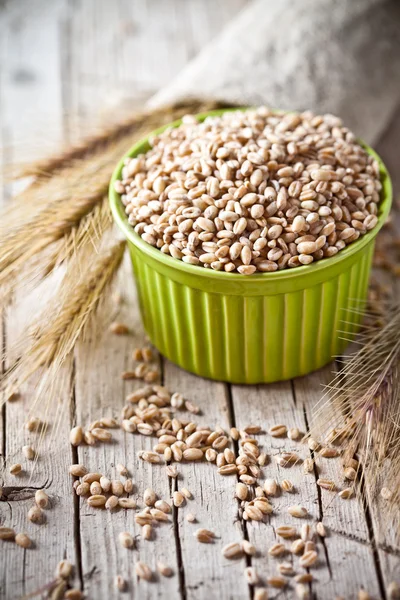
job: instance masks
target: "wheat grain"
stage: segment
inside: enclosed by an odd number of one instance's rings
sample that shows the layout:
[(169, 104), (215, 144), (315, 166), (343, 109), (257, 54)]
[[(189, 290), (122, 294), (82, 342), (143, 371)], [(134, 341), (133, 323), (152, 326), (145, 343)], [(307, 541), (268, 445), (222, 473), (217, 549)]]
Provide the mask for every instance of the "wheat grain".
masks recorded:
[(38, 507), (42, 509), (47, 508), (49, 504), (49, 497), (46, 492), (45, 490), (37, 490), (35, 493), (35, 501)]
[(149, 566), (145, 563), (141, 561), (138, 561), (135, 565), (135, 572), (138, 578), (141, 579), (148, 581), (151, 581), (153, 576), (152, 572)]
[(272, 587), (280, 589), (284, 588), (287, 584), (287, 580), (285, 578), (277, 576), (272, 576), (267, 578), (267, 581), (268, 585), (272, 586)]
[(2, 526), (0, 526), (0, 540), (14, 540), (16, 535), (14, 529), (8, 527)]
[(132, 548), (134, 545), (134, 540), (132, 536), (129, 532), (120, 532), (118, 536), (119, 541), (122, 546), (126, 548)]
[(157, 569), (160, 574), (164, 577), (171, 577), (173, 574), (173, 569), (164, 563), (160, 561), (157, 561)]
[(284, 544), (280, 543), (276, 543), (268, 549), (268, 553), (272, 556), (275, 557), (280, 556), (286, 552), (286, 548)]
[(314, 566), (318, 559), (318, 556), (316, 552), (311, 550), (306, 552), (300, 557), (299, 562), (300, 566), (307, 568)]
[(299, 505), (294, 505), (287, 508), (289, 514), (294, 517), (299, 518), (305, 518), (308, 514), (308, 512), (306, 508)]
[(211, 531), (204, 528), (201, 528), (195, 531), (194, 535), (200, 543), (211, 543), (213, 542), (215, 538), (215, 534)]
[(36, 523), (41, 523), (44, 519), (44, 515), (42, 510), (38, 506), (34, 506), (29, 509), (28, 514), (28, 518), (31, 522)]
[(26, 445), (22, 447), (22, 451), (26, 459), (27, 458), (29, 460), (34, 460), (36, 456), (35, 450), (30, 446), (28, 445)]

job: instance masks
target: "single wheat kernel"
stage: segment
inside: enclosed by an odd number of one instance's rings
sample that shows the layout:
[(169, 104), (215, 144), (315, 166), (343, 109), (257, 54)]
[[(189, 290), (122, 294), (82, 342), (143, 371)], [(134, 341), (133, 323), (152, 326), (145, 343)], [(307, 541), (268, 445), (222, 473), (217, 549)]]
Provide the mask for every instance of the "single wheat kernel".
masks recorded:
[(305, 473), (309, 473), (313, 472), (314, 468), (314, 461), (310, 458), (308, 458), (304, 460), (303, 467), (303, 472)]
[(316, 526), (316, 530), (319, 536), (322, 537), (326, 537), (327, 533), (324, 525), (322, 522), (318, 522)]
[(115, 578), (115, 586), (118, 590), (122, 592), (126, 590), (127, 586), (127, 582), (126, 581), (121, 575), (117, 575)]
[(104, 442), (108, 442), (112, 440), (112, 434), (111, 432), (100, 427), (97, 427), (93, 429), (92, 428), (91, 432), (94, 437), (98, 440)]
[(299, 429), (296, 427), (289, 429), (287, 434), (289, 438), (290, 439), (295, 441), (297, 440), (301, 437), (301, 433)]
[(304, 523), (301, 527), (301, 531), (300, 536), (303, 541), (306, 542), (311, 540), (312, 536), (313, 535), (311, 526), (307, 523)]
[(215, 535), (212, 531), (202, 528), (195, 531), (194, 535), (200, 543), (211, 543), (215, 540)]
[(145, 563), (141, 561), (138, 561), (135, 566), (135, 572), (138, 578), (141, 579), (148, 581), (151, 581), (152, 577), (152, 572), (149, 566)]
[(242, 548), (245, 554), (249, 556), (255, 556), (257, 552), (255, 546), (252, 544), (247, 540), (242, 540), (241, 545)]
[(338, 495), (343, 499), (348, 499), (352, 497), (353, 493), (353, 492), (352, 488), (346, 488), (341, 491), (340, 491)]
[(254, 600), (268, 600), (268, 592), (266, 588), (257, 587), (254, 591)]
[(160, 521), (169, 521), (168, 515), (165, 512), (155, 508), (153, 508), (150, 510), (150, 514), (154, 517), (155, 520)]
[(204, 455), (202, 450), (197, 448), (189, 448), (183, 451), (183, 458), (188, 461), (195, 461), (200, 460), (202, 459)]
[(307, 568), (308, 568), (314, 565), (317, 561), (318, 557), (317, 552), (313, 551), (309, 551), (305, 553), (300, 557), (299, 562), (300, 566)]
[(87, 473), (87, 474), (83, 476), (82, 481), (90, 484), (96, 481), (99, 482), (102, 476), (102, 474), (100, 473), (90, 472), (92, 473)]
[(185, 497), (180, 491), (176, 491), (174, 492), (173, 493), (173, 503), (175, 507), (179, 507), (182, 506), (185, 501)]
[(29, 460), (34, 460), (34, 459), (36, 455), (35, 451), (31, 446), (27, 445), (26, 445), (22, 447), (22, 451), (26, 459), (27, 458)]
[(367, 591), (361, 588), (358, 592), (357, 598), (359, 599), (357, 600), (372, 600), (371, 597)]
[(125, 477), (128, 476), (128, 469), (123, 464), (119, 463), (116, 465), (116, 469), (117, 471), (120, 475)]
[(290, 493), (294, 491), (294, 486), (292, 482), (289, 480), (286, 479), (282, 480), (280, 484), (282, 489), (286, 492)]
[(105, 506), (107, 500), (105, 496), (100, 494), (96, 495), (94, 495), (89, 497), (87, 500), (87, 504), (92, 507), (101, 507)]
[(90, 486), (90, 494), (93, 495), (101, 495), (103, 491), (101, 486), (99, 482), (96, 481), (91, 483)]
[(299, 583), (295, 586), (295, 590), (296, 596), (299, 600), (308, 600), (310, 597), (310, 593), (308, 587), (303, 584)]
[(318, 478), (317, 483), (318, 486), (329, 491), (335, 491), (336, 487), (335, 482), (329, 479), (322, 478)]
[(307, 442), (308, 446), (311, 451), (317, 451), (320, 445), (318, 441), (311, 437), (307, 440)]
[(118, 538), (120, 543), (123, 547), (128, 548), (132, 548), (134, 545), (134, 539), (130, 533), (128, 532), (120, 532)]
[(246, 580), (249, 585), (256, 585), (259, 581), (259, 576), (257, 571), (255, 567), (247, 567), (244, 571), (244, 575)]
[(293, 565), (292, 564), (287, 562), (282, 562), (284, 563), (280, 563), (277, 567), (277, 569), (281, 575), (291, 576), (294, 575)]
[(167, 514), (171, 512), (171, 506), (164, 500), (157, 500), (154, 505), (156, 509), (160, 510), (165, 513)]
[(308, 512), (306, 508), (299, 505), (295, 505), (287, 508), (288, 512), (291, 516), (298, 518), (305, 518), (308, 514)]
[(311, 540), (309, 540), (305, 542), (305, 545), (304, 552), (315, 551), (316, 551), (316, 546), (314, 542)]
[(243, 550), (240, 543), (236, 542), (232, 542), (223, 547), (222, 551), (221, 551), (223, 556), (228, 559), (234, 559), (239, 557), (243, 555)]
[(154, 358), (152, 349), (148, 347), (144, 347), (143, 349), (142, 347), (142, 356), (144, 361), (147, 362), (151, 362)]
[(112, 480), (111, 483), (111, 493), (114, 495), (119, 497), (123, 495), (124, 491), (124, 487), (122, 482), (119, 480)]
[(125, 431), (129, 433), (133, 433), (136, 432), (137, 428), (137, 427), (136, 423), (133, 422), (128, 419), (123, 419), (121, 425), (122, 429)]
[(33, 506), (28, 512), (28, 518), (31, 522), (36, 523), (40, 523), (43, 519), (43, 513), (41, 509), (37, 506)]
[(104, 476), (101, 476), (99, 482), (103, 492), (107, 493), (110, 491), (111, 487), (111, 480)]
[(123, 497), (125, 498), (119, 498), (118, 501), (118, 505), (122, 508), (128, 509), (132, 509), (136, 508), (137, 505), (135, 500), (132, 498), (127, 498)]
[(344, 469), (344, 477), (348, 480), (354, 481), (356, 479), (357, 475), (357, 474), (356, 470), (351, 467), (348, 467)]
[(275, 496), (277, 492), (277, 482), (273, 479), (266, 479), (264, 483), (264, 490), (267, 496)]
[(160, 574), (164, 577), (171, 577), (173, 574), (173, 569), (164, 563), (160, 561), (157, 561), (157, 569)]
[(22, 470), (22, 468), (21, 464), (17, 463), (17, 464), (12, 465), (9, 469), (10, 474), (15, 475), (15, 476), (20, 474)]
[(55, 577), (63, 579), (68, 580), (72, 574), (73, 568), (72, 564), (67, 560), (63, 560), (58, 563), (55, 574)]
[(48, 506), (49, 502), (49, 497), (46, 492), (45, 490), (37, 490), (35, 494), (35, 501), (38, 507), (42, 509), (46, 508)]
[(143, 500), (146, 506), (154, 506), (155, 503), (157, 498), (155, 492), (150, 488), (146, 488), (143, 495)]
[(72, 476), (77, 477), (81, 477), (87, 474), (88, 472), (87, 468), (80, 464), (74, 464), (69, 467), (69, 472)]
[(284, 588), (287, 584), (287, 580), (285, 578), (277, 576), (272, 576), (268, 578), (267, 579), (267, 583), (272, 587), (280, 589)]
[(16, 535), (14, 529), (7, 527), (1, 526), (0, 529), (0, 540), (14, 540)]
[(69, 438), (71, 445), (75, 446), (79, 446), (83, 441), (83, 430), (81, 426), (77, 426), (73, 428), (72, 428), (70, 432)]
[(110, 332), (116, 335), (125, 335), (129, 333), (129, 329), (128, 326), (122, 323), (118, 322), (114, 322), (110, 324), (109, 330)]
[(247, 505), (245, 510), (244, 513), (248, 519), (256, 521), (261, 521), (263, 518), (263, 513), (258, 507), (248, 504), (250, 505)]
[(196, 521), (196, 516), (194, 514), (190, 513), (189, 512), (186, 516), (186, 520), (191, 523), (197, 522)]
[(26, 429), (30, 432), (36, 432), (43, 427), (44, 427), (44, 423), (37, 417), (32, 417), (26, 422), (25, 426), (25, 430)]
[(135, 361), (139, 362), (143, 360), (142, 348), (135, 348), (132, 353), (132, 359)]
[(337, 449), (333, 448), (324, 447), (319, 450), (319, 455), (325, 458), (333, 458), (338, 456), (339, 455), (339, 451)]
[(240, 437), (240, 433), (238, 429), (234, 427), (232, 427), (230, 431), (230, 435), (233, 441), (238, 441)]
[(141, 533), (143, 539), (148, 541), (151, 540), (153, 530), (151, 525), (147, 523), (145, 524), (144, 524), (142, 528)]
[(313, 575), (310, 573), (302, 573), (294, 577), (294, 580), (298, 583), (311, 583), (313, 580)]
[(269, 429), (269, 434), (274, 437), (281, 437), (286, 435), (287, 433), (287, 427), (284, 425), (279, 424), (274, 426)]
[(305, 544), (303, 540), (301, 539), (297, 539), (292, 542), (290, 549), (291, 553), (296, 554), (298, 554), (303, 553), (304, 547), (305, 549)]
[(297, 535), (297, 531), (295, 527), (289, 526), (279, 526), (276, 530), (276, 534), (280, 537), (281, 537), (285, 539), (294, 537)]
[(268, 553), (272, 556), (275, 557), (280, 556), (286, 552), (286, 548), (284, 544), (280, 543), (276, 543), (268, 549)]
[(193, 497), (192, 493), (186, 488), (185, 487), (181, 489), (182, 494), (188, 499), (192, 499)]
[(116, 508), (117, 507), (119, 503), (119, 499), (117, 496), (113, 495), (110, 495), (105, 504), (105, 508), (108, 510), (112, 510)]
[(15, 543), (21, 547), (26, 549), (32, 546), (32, 541), (28, 535), (24, 533), (19, 533), (15, 535)]

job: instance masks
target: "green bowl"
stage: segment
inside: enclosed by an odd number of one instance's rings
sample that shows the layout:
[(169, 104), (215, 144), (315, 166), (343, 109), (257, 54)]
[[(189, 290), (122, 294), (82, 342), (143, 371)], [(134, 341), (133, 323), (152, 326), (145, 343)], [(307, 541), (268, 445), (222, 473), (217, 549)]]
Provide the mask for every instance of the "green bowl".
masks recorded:
[[(144, 325), (150, 339), (162, 354), (181, 367), (200, 376), (235, 383), (253, 384), (280, 381), (307, 374), (325, 365), (335, 356), (340, 355), (359, 329), (361, 320), (360, 311), (366, 299), (376, 235), (388, 216), (392, 199), (392, 189), (389, 175), (379, 156), (370, 148), (363, 144), (369, 154), (378, 160), (383, 188), (377, 226), (334, 256), (305, 266), (279, 271), (248, 276), (217, 271), (187, 264), (164, 254), (141, 239), (128, 222), (119, 194), (115, 192), (113, 184), (121, 175), (123, 158), (112, 175), (109, 193), (111, 208), (115, 221), (127, 238), (134, 270)], [(124, 158), (137, 156), (150, 148), (147, 138), (134, 145)], [(219, 110), (198, 115), (199, 120), (226, 112)], [(152, 135), (160, 133), (167, 127), (177, 127), (182, 121), (177, 121), (156, 131)]]

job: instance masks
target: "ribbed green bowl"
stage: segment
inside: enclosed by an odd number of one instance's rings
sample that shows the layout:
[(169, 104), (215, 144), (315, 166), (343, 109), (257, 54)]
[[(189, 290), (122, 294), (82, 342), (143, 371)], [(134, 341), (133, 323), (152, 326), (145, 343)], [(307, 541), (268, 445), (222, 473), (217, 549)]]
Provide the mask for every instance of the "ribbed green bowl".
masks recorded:
[[(368, 153), (379, 161), (383, 187), (377, 226), (333, 257), (297, 268), (248, 276), (217, 271), (187, 264), (162, 253), (142, 240), (129, 224), (119, 195), (114, 190), (113, 182), (121, 176), (123, 158), (118, 165), (112, 177), (109, 191), (111, 208), (115, 221), (127, 237), (134, 270), (144, 325), (152, 342), (167, 358), (187, 370), (204, 377), (236, 383), (251, 384), (283, 380), (306, 374), (321, 367), (342, 352), (359, 328), (361, 317), (358, 309), (363, 308), (366, 297), (376, 234), (386, 220), (393, 199), (390, 177), (379, 156), (363, 143)], [(134, 157), (150, 149), (147, 138), (133, 146), (126, 156)], [(223, 109), (197, 116), (201, 121), (208, 115), (222, 114)], [(172, 126), (178, 126), (182, 121), (175, 121)], [(164, 131), (165, 126), (153, 133)]]

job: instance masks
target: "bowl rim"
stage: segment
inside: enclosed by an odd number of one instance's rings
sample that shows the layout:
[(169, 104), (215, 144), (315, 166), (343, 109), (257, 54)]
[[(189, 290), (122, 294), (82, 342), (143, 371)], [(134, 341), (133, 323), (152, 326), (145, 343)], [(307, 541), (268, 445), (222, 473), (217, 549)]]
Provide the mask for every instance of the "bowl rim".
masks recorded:
[[(109, 186), (109, 201), (112, 214), (115, 221), (128, 240), (146, 254), (172, 268), (194, 275), (222, 281), (237, 282), (251, 281), (254, 283), (278, 281), (314, 274), (343, 261), (357, 253), (368, 245), (376, 236), (384, 224), (389, 214), (392, 202), (392, 184), (390, 176), (386, 167), (379, 155), (361, 139), (357, 139), (361, 146), (374, 158), (378, 161), (382, 186), (377, 225), (357, 240), (347, 246), (332, 257), (327, 257), (307, 265), (262, 273), (257, 272), (248, 276), (238, 273), (232, 273), (207, 269), (198, 265), (191, 265), (164, 253), (144, 241), (134, 230), (128, 219), (120, 195), (114, 190), (114, 182), (119, 179), (126, 157), (133, 158), (148, 151), (149, 147), (149, 138), (160, 134), (169, 128), (176, 128), (182, 123), (182, 119), (178, 119), (151, 132), (144, 138), (135, 143), (122, 157), (113, 171)], [(194, 115), (200, 123), (210, 116), (219, 116), (226, 112), (251, 110), (252, 107), (235, 107), (208, 111)]]

